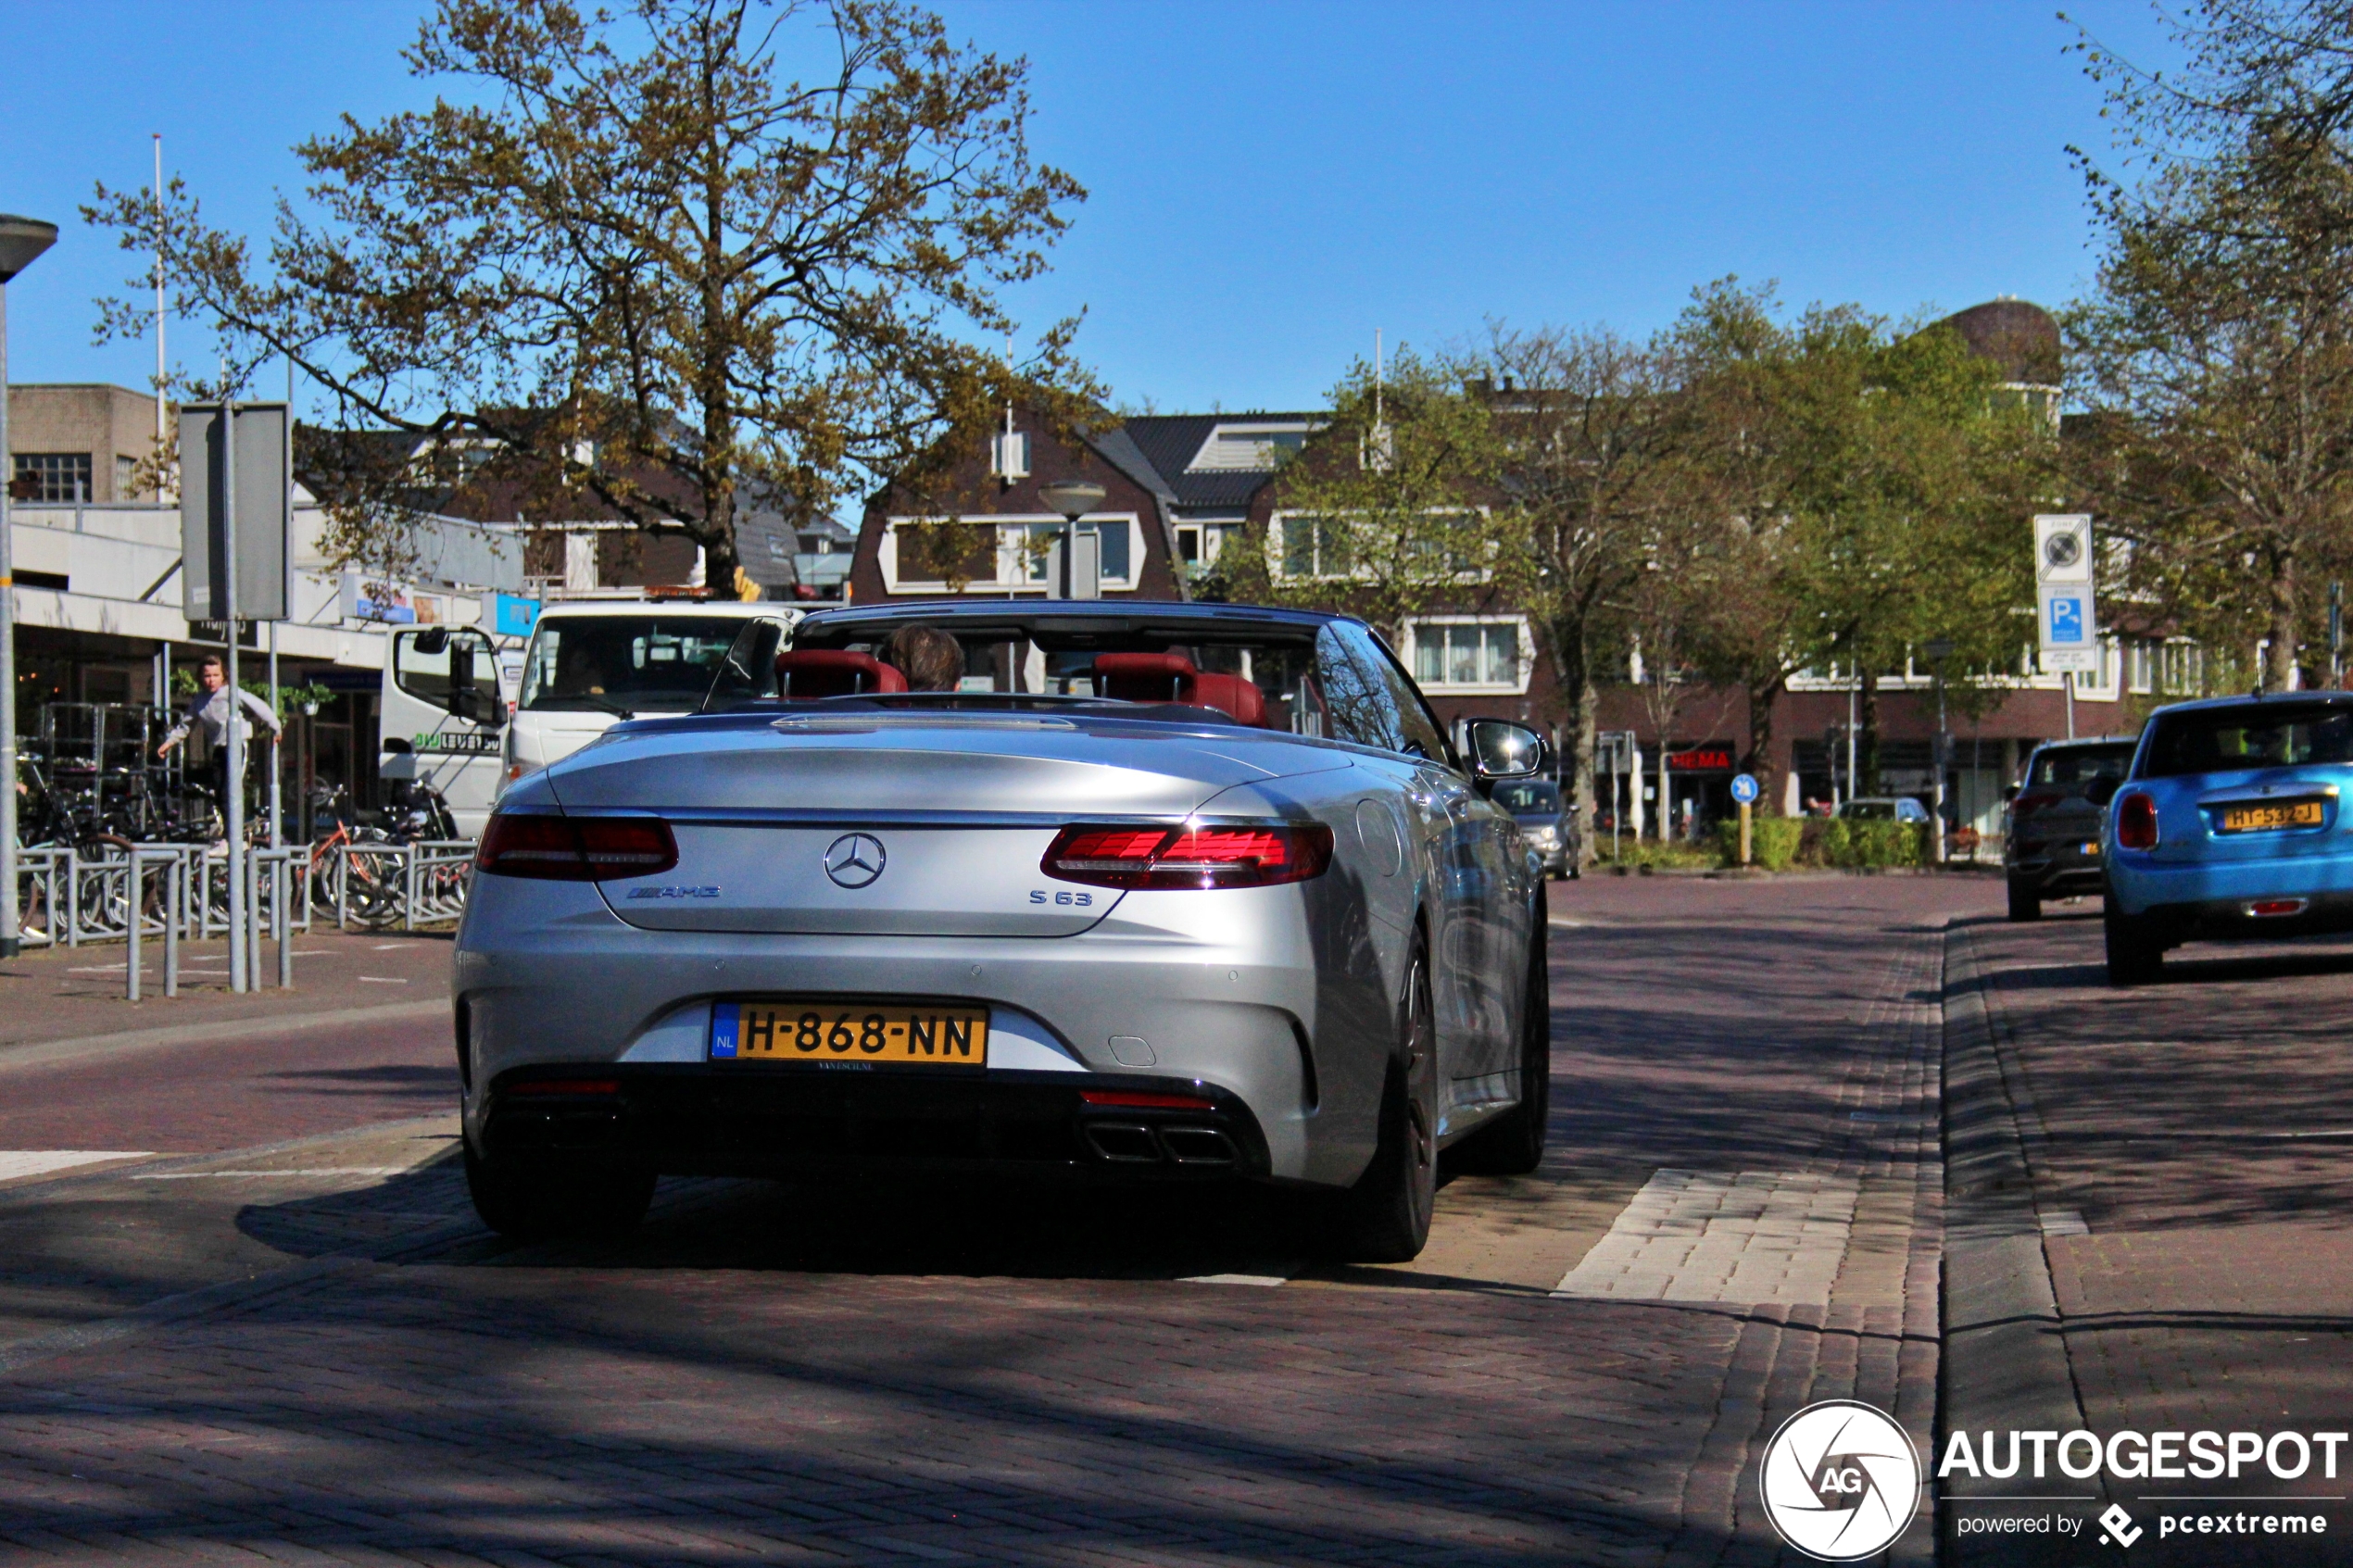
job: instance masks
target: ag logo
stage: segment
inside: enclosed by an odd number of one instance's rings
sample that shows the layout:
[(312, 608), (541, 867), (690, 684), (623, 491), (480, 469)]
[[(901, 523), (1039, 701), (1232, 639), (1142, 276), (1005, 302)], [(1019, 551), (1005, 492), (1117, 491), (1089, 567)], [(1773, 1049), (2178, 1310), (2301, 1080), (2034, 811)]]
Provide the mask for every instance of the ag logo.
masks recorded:
[(1785, 1421), (1766, 1448), (1759, 1485), (1767, 1516), (1785, 1541), (1805, 1555), (1828, 1562), (1853, 1562), (1881, 1551), (1904, 1533), (1917, 1511), (1921, 1476), (1919, 1456), (1901, 1426), (1877, 1409), (1853, 1400), (1831, 1400), (1811, 1405)]

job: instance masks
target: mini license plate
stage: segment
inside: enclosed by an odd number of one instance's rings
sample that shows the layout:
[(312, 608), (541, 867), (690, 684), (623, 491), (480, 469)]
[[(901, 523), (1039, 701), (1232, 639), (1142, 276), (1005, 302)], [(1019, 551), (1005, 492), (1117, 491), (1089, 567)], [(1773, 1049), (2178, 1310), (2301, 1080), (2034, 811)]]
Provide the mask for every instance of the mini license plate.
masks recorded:
[(986, 1068), (988, 1015), (986, 1007), (780, 999), (773, 1001), (723, 1001), (713, 1005), (709, 1057), (715, 1060), (914, 1064), (955, 1068)]
[(2320, 826), (2323, 820), (2323, 803), (2316, 799), (2254, 806), (2227, 808), (2221, 815), (2221, 831), (2228, 833), (2253, 833)]

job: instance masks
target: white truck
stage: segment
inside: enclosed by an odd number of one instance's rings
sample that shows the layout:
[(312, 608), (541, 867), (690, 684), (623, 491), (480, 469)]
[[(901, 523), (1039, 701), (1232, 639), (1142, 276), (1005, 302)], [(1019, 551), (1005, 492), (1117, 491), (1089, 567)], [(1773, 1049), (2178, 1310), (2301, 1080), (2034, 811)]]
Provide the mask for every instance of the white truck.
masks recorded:
[(771, 659), (805, 611), (796, 607), (764, 602), (600, 599), (554, 603), (542, 609), (527, 646), (472, 628), (417, 627), (394, 631), (383, 681), (381, 777), (429, 785), (446, 801), (461, 836), (475, 837), (509, 783), (574, 752), (623, 719), (691, 713), (703, 704), (739, 635)]

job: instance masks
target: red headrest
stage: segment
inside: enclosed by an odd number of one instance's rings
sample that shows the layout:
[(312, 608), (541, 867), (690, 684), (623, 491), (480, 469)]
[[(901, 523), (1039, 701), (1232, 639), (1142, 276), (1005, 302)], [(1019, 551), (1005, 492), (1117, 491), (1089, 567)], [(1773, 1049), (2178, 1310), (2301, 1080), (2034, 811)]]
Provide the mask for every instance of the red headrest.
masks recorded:
[(1096, 656), (1092, 665), (1100, 694), (1120, 700), (1141, 702), (1179, 702), (1191, 700), (1190, 686), (1197, 671), (1191, 661), (1179, 655), (1159, 653), (1108, 653)]
[(841, 650), (810, 649), (783, 651), (774, 661), (781, 695), (786, 700), (803, 701), (833, 696), (877, 693), (904, 693), (908, 688), (901, 671), (863, 653)]
[(1263, 693), (1253, 682), (1234, 674), (1201, 673), (1194, 680), (1190, 703), (1222, 710), (1238, 724), (1263, 728), (1265, 709)]

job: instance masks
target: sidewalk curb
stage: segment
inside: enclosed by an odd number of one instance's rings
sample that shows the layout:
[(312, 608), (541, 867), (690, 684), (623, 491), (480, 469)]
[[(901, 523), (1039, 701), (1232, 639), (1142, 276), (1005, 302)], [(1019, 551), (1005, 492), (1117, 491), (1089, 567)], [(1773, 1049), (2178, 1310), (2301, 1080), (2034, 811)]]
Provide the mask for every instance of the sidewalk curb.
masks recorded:
[(0, 1072), (16, 1067), (40, 1065), (92, 1055), (114, 1055), (182, 1045), (234, 1039), (268, 1031), (292, 1031), (447, 1016), (451, 1004), (447, 997), (302, 1013), (251, 1015), (206, 1022), (167, 1024), (106, 1034), (0, 1045)]
[[(1944, 935), (1943, 1128), (1946, 1190), (1942, 1381), (1935, 1453), (1940, 1460), (1951, 1432), (2070, 1431), (2085, 1425), (2063, 1332), (2036, 1206), (2030, 1154), (2040, 1135), (2002, 1060), (1985, 998), (1985, 979), (1968, 927), (1949, 924)], [(1939, 1520), (1940, 1561), (2004, 1563), (2043, 1554), (2015, 1539), (1949, 1537)], [(1940, 1485), (1939, 1493), (1949, 1500), (1956, 1492)]]

